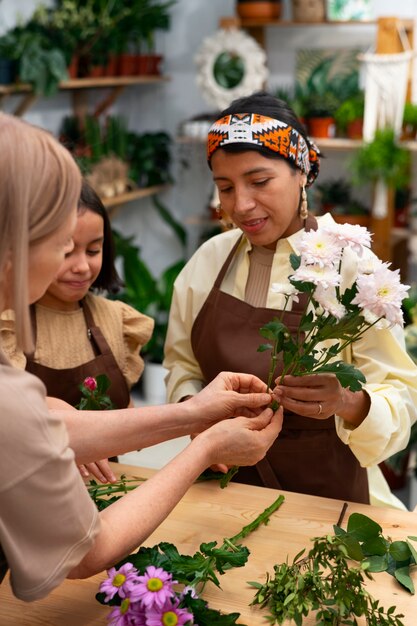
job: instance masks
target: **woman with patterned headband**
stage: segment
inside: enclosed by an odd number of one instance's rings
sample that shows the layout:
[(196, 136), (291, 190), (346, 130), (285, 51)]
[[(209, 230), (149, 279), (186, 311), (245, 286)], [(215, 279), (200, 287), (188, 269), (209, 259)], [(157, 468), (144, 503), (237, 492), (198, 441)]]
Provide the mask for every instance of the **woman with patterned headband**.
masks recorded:
[[(256, 351), (261, 341), (259, 329), (284, 307), (284, 295), (271, 292), (270, 284), (287, 282), (292, 271), (289, 261), (290, 252), (297, 251), (297, 242), (303, 232), (333, 221), (329, 213), (317, 220), (308, 213), (306, 188), (314, 182), (319, 170), (319, 152), (306, 135), (304, 127), (285, 103), (263, 92), (233, 102), (212, 126), (208, 136), (207, 157), (219, 194), (222, 212), (236, 227), (209, 240), (197, 251), (177, 279), (171, 308), (164, 366), (168, 369), (168, 399), (177, 402), (196, 393), (222, 369), (249, 372), (262, 378), (266, 376), (265, 356)], [(417, 375), (403, 347), (402, 329), (368, 330), (363, 339), (342, 353), (342, 357), (364, 371), (368, 382), (362, 391), (354, 393), (341, 387), (334, 375), (324, 374), (297, 377), (285, 376), (284, 385), (277, 388), (285, 413), (283, 430), (264, 460), (254, 468), (240, 468), (235, 480), (305, 493), (367, 503), (403, 506), (391, 493), (376, 464), (406, 445), (411, 423), (416, 420)], [(291, 310), (284, 313), (284, 323), (296, 332), (304, 305), (294, 302)]]

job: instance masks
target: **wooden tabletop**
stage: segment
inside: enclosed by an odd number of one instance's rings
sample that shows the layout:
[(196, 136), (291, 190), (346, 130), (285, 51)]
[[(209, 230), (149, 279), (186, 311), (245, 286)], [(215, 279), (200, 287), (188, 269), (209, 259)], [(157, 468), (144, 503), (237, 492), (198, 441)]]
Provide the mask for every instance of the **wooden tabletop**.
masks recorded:
[[(241, 613), (240, 623), (250, 626), (265, 626), (267, 622), (259, 609), (249, 607), (254, 591), (245, 583), (249, 580), (264, 582), (266, 571), (273, 572), (273, 565), (292, 558), (303, 548), (311, 545), (310, 538), (333, 532), (333, 526), (337, 521), (343, 505), (342, 501), (283, 492), (286, 501), (272, 517), (269, 524), (260, 528), (244, 540), (251, 553), (246, 567), (232, 570), (220, 577), (222, 591), (210, 584), (205, 588), (204, 597), (212, 608)], [(221, 542), (223, 538), (232, 536), (253, 519), (276, 499), (278, 494), (275, 490), (232, 483), (223, 491), (216, 482), (206, 482), (193, 485), (171, 514), (145, 544), (150, 546), (165, 540), (174, 543), (182, 553), (193, 554), (202, 542), (214, 540)], [(0, 626), (104, 626), (109, 609), (97, 603), (95, 596), (100, 582), (106, 577), (102, 573), (87, 580), (66, 581), (46, 599), (28, 604), (14, 598), (7, 580), (0, 587)], [(382, 525), (384, 535), (400, 540), (417, 533), (417, 513), (349, 503), (344, 523), (352, 512), (362, 512)], [(391, 576), (385, 573), (377, 573), (367, 587), (386, 609), (394, 604), (405, 616), (404, 626), (415, 626), (417, 622), (417, 598), (402, 589)], [(154, 470), (119, 464), (113, 468), (130, 476), (150, 477)], [(315, 619), (310, 615), (304, 622), (305, 626), (313, 626)], [(417, 574), (413, 572), (414, 582), (417, 587)]]

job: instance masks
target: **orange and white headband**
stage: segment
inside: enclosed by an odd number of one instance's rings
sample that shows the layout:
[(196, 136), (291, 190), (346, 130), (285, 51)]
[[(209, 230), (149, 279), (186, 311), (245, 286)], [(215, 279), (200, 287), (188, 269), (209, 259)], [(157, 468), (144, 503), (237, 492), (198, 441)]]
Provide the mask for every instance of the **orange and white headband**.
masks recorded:
[(294, 128), (284, 122), (265, 116), (257, 114), (242, 113), (238, 114), (227, 115), (216, 121), (211, 127), (208, 134), (207, 157), (209, 164), (216, 149), (233, 144), (247, 144), (251, 146), (256, 146), (262, 151), (270, 151), (290, 161), (307, 176), (307, 185), (311, 185), (317, 177), (319, 170), (319, 149), (313, 144), (308, 145), (303, 136)]

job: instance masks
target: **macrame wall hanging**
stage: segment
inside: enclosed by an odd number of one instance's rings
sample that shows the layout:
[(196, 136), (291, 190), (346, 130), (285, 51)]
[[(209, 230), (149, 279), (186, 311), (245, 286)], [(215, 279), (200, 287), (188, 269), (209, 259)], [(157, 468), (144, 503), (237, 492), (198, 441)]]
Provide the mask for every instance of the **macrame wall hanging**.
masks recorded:
[[(398, 32), (404, 48), (404, 52), (393, 54), (386, 54), (366, 53), (359, 56), (364, 65), (365, 71), (365, 106), (363, 132), (364, 141), (369, 142), (373, 140), (376, 130), (388, 127), (393, 128), (396, 136), (400, 135), (407, 92), (407, 87), (410, 75), (411, 61), (415, 53), (411, 49), (404, 29), (399, 28)], [(376, 182), (372, 212), (373, 217), (379, 219), (386, 218), (388, 211), (388, 191), (383, 179)]]

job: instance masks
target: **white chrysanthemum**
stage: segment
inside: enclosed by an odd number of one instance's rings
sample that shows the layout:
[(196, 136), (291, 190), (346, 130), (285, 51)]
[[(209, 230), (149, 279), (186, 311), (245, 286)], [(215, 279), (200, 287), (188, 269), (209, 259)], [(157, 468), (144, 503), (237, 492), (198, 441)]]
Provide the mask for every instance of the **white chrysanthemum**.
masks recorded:
[(342, 250), (335, 242), (333, 237), (327, 233), (324, 229), (305, 231), (299, 243), (299, 248), (303, 264), (317, 264), (321, 266), (330, 266), (338, 263), (341, 257)]
[(389, 328), (391, 325), (385, 318), (379, 319), (378, 318), (375, 314), (367, 309), (363, 309), (362, 314), (366, 322), (369, 324), (375, 325), (375, 328), (379, 330)]
[(336, 291), (335, 287), (325, 288), (319, 283), (314, 293), (314, 299), (319, 303), (323, 310), (338, 319), (343, 318), (346, 313), (346, 309), (344, 305), (339, 301), (337, 297)]
[(406, 297), (409, 286), (400, 284), (399, 270), (391, 271), (383, 264), (372, 274), (359, 274), (357, 280), (357, 294), (351, 303), (356, 304), (361, 308), (365, 309), (374, 314), (377, 318), (382, 317), (386, 318), (390, 324), (403, 324), (403, 317), (401, 307), (402, 300)]
[(290, 282), (286, 283), (278, 282), (271, 284), (271, 292), (279, 294), (286, 296), (292, 297), (292, 301), (299, 302), (298, 294), (299, 292)]
[(365, 227), (354, 224), (340, 224), (336, 223), (325, 227), (323, 229), (341, 248), (348, 247), (352, 248), (359, 256), (362, 256), (364, 247), (369, 248), (371, 244), (371, 234)]
[(363, 274), (372, 274), (378, 269), (384, 266), (388, 269), (391, 263), (382, 262), (379, 258), (375, 257), (371, 257), (362, 260), (358, 265), (358, 273)]
[(323, 288), (336, 287), (340, 282), (340, 276), (338, 272), (334, 267), (324, 266), (317, 264), (306, 265), (302, 264), (299, 267), (289, 279), (293, 281), (308, 282), (318, 285), (322, 285)]

